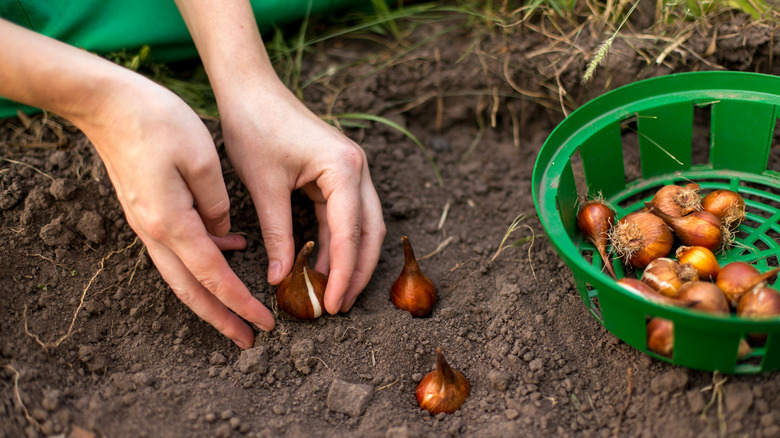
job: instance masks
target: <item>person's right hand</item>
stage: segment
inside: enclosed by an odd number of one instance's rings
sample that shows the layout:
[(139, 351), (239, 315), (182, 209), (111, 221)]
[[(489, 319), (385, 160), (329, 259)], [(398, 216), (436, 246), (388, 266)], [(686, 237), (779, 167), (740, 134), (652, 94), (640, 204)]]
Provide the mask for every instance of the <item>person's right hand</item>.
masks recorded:
[(94, 144), (104, 162), (130, 225), (147, 246), (149, 254), (163, 277), (184, 304), (243, 349), (252, 347), (255, 333), (240, 317), (270, 331), (275, 326), (271, 312), (252, 296), (246, 287), (230, 268), (220, 250), (242, 249), (247, 244), (242, 237), (227, 234), (230, 228), (229, 200), (223, 179), (221, 165), (210, 133), (196, 114), (180, 99), (168, 90), (139, 76), (123, 74), (123, 81), (102, 104), (100, 112), (93, 117), (74, 121)]

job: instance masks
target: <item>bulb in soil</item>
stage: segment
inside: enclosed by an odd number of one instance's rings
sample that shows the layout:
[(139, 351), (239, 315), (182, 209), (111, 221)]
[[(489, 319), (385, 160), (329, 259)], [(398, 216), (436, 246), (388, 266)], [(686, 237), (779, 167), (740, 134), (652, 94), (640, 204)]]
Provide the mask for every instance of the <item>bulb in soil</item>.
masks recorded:
[(415, 257), (413, 249), (407, 236), (402, 236), (402, 242), (404, 253), (404, 265), (399, 276), (391, 288), (390, 294), (390, 298), (394, 305), (400, 309), (408, 311), (415, 317), (422, 317), (428, 315), (432, 310), (435, 304), (437, 297), (436, 287), (433, 283), (426, 275), (422, 273)]
[(314, 246), (314, 242), (309, 241), (299, 252), (291, 272), (284, 278), (277, 288), (276, 293), (277, 304), (281, 310), (293, 317), (306, 320), (312, 320), (321, 316), (324, 311), (324, 294), (328, 277), (324, 274), (314, 270), (310, 270), (307, 266), (308, 257)]
[(470, 394), (470, 382), (462, 373), (451, 368), (444, 357), (441, 348), (437, 348), (437, 368), (425, 376), (417, 386), (415, 393), (419, 406), (434, 415), (444, 412), (450, 414), (456, 411), (465, 401)]

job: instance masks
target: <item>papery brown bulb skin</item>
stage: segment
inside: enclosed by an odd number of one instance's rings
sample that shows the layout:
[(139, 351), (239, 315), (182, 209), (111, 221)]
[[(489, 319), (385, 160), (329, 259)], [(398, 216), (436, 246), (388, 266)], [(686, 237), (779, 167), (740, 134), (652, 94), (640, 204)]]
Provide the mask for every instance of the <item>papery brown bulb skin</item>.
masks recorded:
[(310, 270), (307, 266), (308, 257), (314, 246), (314, 242), (309, 241), (302, 248), (298, 254), (292, 270), (277, 287), (276, 294), (276, 300), (279, 308), (289, 315), (299, 319), (312, 320), (321, 316), (324, 312), (324, 294), (328, 278), (325, 274), (314, 270)]
[[(692, 280), (690, 271), (686, 271), (677, 261), (664, 257), (651, 261), (645, 269), (641, 277), (641, 281), (654, 289), (664, 295), (673, 298), (677, 297), (678, 291), (683, 282)], [(687, 275), (684, 280), (681, 275)]]
[(745, 202), (741, 195), (733, 191), (725, 189), (719, 189), (710, 193), (702, 199), (702, 209), (709, 212), (715, 216), (728, 228), (734, 230), (744, 219), (746, 214), (745, 210), (746, 206)]
[(390, 298), (394, 305), (402, 310), (406, 310), (416, 317), (424, 317), (431, 313), (436, 301), (437, 297), (436, 287), (433, 283), (426, 275), (422, 273), (415, 257), (413, 249), (407, 237), (403, 235), (402, 240), (405, 262), (402, 270), (399, 276), (391, 288), (390, 294)]
[(657, 304), (668, 305), (672, 305), (682, 307), (689, 307), (694, 304), (678, 298), (672, 298), (662, 294), (647, 284), (639, 280), (631, 278), (621, 278), (616, 282), (629, 292), (640, 296), (647, 300)]
[(655, 317), (656, 318), (651, 318), (646, 327), (647, 337), (647, 345), (648, 349), (660, 355), (668, 357), (672, 357), (674, 340), (673, 331), (673, 323), (669, 320), (663, 318)]
[(429, 411), (433, 416), (442, 412), (450, 414), (456, 411), (465, 401), (470, 394), (470, 384), (468, 379), (460, 372), (451, 368), (445, 359), (441, 349), (437, 347), (437, 368), (428, 374), (421, 380), (416, 389), (415, 394), (418, 404), (423, 409)]
[(752, 318), (775, 318), (780, 317), (780, 292), (772, 288), (764, 286), (752, 289), (741, 297), (736, 309), (737, 316)]
[(654, 259), (667, 256), (671, 250), (674, 239), (672, 232), (661, 219), (651, 213), (640, 211), (629, 214), (621, 219), (611, 230), (609, 236), (615, 252), (626, 262), (637, 268), (643, 269)]
[(780, 270), (780, 268), (774, 268), (762, 274), (755, 266), (748, 263), (739, 261), (735, 261), (727, 264), (721, 270), (716, 279), (716, 285), (721, 289), (732, 306), (736, 306), (743, 295), (755, 287), (763, 286), (766, 282)]
[[(766, 286), (752, 289), (741, 297), (737, 306), (736, 311), (737, 316), (745, 318), (761, 319), (780, 318), (780, 293), (776, 290)], [(757, 341), (765, 341), (768, 335), (764, 334), (751, 333), (747, 336)]]
[(581, 206), (578, 212), (577, 219), (577, 223), (579, 228), (585, 237), (595, 246), (601, 257), (605, 267), (613, 278), (616, 277), (606, 250), (609, 232), (615, 222), (615, 213), (611, 208), (602, 202), (598, 201), (588, 201)]
[(656, 193), (650, 203), (657, 208), (667, 214), (673, 216), (680, 217), (692, 212), (697, 211), (701, 209), (701, 197), (699, 193), (700, 186), (695, 183), (690, 183), (683, 187), (672, 185), (667, 185), (660, 188)]
[(690, 308), (716, 314), (728, 314), (730, 310), (728, 303), (724, 294), (717, 286), (709, 282), (699, 281), (692, 281), (682, 285), (679, 291), (678, 299), (694, 303)]
[(712, 251), (704, 247), (698, 246), (681, 246), (676, 251), (677, 261), (682, 264), (690, 264), (697, 270), (701, 280), (714, 280), (717, 276), (721, 269), (720, 265), (716, 257)]
[(647, 204), (649, 211), (663, 220), (674, 232), (683, 244), (690, 246), (701, 246), (714, 251), (722, 246), (724, 237), (723, 227), (719, 219), (710, 213), (703, 211), (696, 211), (681, 217), (670, 216), (651, 205)]

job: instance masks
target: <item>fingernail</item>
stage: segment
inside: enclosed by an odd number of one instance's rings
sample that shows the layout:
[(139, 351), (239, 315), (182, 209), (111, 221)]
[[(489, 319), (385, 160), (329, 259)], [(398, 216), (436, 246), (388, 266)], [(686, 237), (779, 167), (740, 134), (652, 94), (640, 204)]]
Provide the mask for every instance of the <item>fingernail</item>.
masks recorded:
[(275, 283), (282, 279), (278, 278), (281, 276), (281, 263), (277, 261), (270, 261), (268, 269), (268, 279), (269, 283)]
[(267, 327), (264, 325), (259, 324), (255, 323), (254, 325), (261, 330), (268, 332), (272, 330), (273, 328), (273, 326), (269, 327)]
[(336, 307), (336, 312), (334, 313), (339, 313), (337, 312), (341, 311), (344, 301), (344, 297), (342, 297), (340, 301), (338, 303)]
[(232, 340), (237, 346), (243, 350), (245, 350), (249, 348), (242, 342), (240, 340), (232, 339)]

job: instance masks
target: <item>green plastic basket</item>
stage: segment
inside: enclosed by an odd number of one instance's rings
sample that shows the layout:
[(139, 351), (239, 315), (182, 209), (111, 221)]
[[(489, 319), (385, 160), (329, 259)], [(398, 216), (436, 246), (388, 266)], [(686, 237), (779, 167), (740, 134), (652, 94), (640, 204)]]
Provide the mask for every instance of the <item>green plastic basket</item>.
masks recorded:
[[(695, 369), (728, 373), (754, 373), (778, 370), (780, 362), (780, 319), (750, 320), (733, 316), (716, 316), (681, 308), (656, 305), (625, 291), (602, 270), (602, 262), (592, 245), (581, 236), (576, 224), (578, 199), (599, 192), (616, 210), (618, 218), (638, 209), (663, 185), (694, 181), (699, 183), (704, 194), (719, 187), (738, 191), (747, 201), (747, 217), (737, 230), (737, 245), (726, 253), (718, 255), (721, 265), (736, 260), (752, 263), (763, 271), (778, 264), (780, 229), (780, 173), (767, 168), (777, 119), (780, 114), (780, 77), (740, 72), (698, 72), (670, 75), (633, 83), (600, 96), (575, 111), (552, 132), (540, 151), (533, 173), (533, 194), (540, 220), (557, 252), (571, 269), (581, 297), (592, 314), (612, 333), (628, 344), (658, 359)], [(674, 354), (670, 359), (648, 351), (646, 344), (646, 321), (655, 315), (674, 322)], [(749, 333), (767, 333), (767, 341), (745, 358), (737, 359), (738, 344)], [(612, 260), (617, 276), (626, 276), (628, 270), (617, 257)], [(699, 122), (709, 115), (709, 130), (698, 131)], [(638, 279), (642, 271), (633, 272)]]

